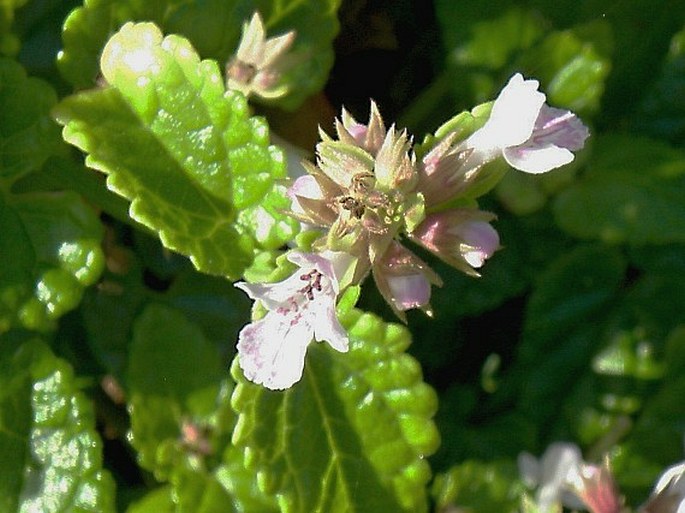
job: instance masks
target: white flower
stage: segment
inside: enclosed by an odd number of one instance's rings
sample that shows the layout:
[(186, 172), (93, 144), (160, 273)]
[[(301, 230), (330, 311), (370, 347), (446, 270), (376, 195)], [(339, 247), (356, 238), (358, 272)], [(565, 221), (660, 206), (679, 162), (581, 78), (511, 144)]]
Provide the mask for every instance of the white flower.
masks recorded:
[(621, 513), (621, 500), (607, 463), (601, 466), (584, 462), (579, 447), (571, 443), (558, 442), (550, 445), (539, 461), (526, 452), (519, 456), (518, 465), (524, 481), (530, 486), (538, 486), (536, 504), (541, 512), (560, 511), (560, 505), (576, 510), (585, 509), (593, 513)]
[(655, 487), (653, 495), (647, 503), (638, 511), (641, 513), (685, 513), (685, 462), (668, 468), (660, 477)]
[(549, 446), (539, 461), (533, 456), (525, 452), (519, 455), (518, 462), (519, 470), (524, 480), (530, 487), (537, 486), (536, 502), (541, 512), (551, 511), (556, 504), (562, 503), (570, 507), (581, 508), (583, 504), (571, 494), (568, 489), (569, 479), (577, 473), (583, 461), (580, 450), (575, 444), (558, 442)]
[(348, 351), (348, 338), (336, 315), (336, 300), (339, 293), (339, 279), (349, 266), (350, 257), (343, 253), (327, 252), (323, 254), (304, 253), (292, 251), (287, 258), (300, 267), (293, 275), (281, 282), (270, 284), (249, 284), (244, 282), (236, 283), (236, 287), (246, 292), (252, 299), (259, 300), (268, 311), (264, 317), (247, 325), (241, 330), (237, 347), (239, 364), (246, 378), (273, 390), (287, 389), (302, 378), (306, 351), (313, 338), (319, 341), (325, 340), (337, 351), (344, 352)]
[(510, 166), (522, 171), (536, 174), (546, 172), (569, 163), (574, 159), (573, 151), (580, 150), (589, 134), (587, 127), (570, 111), (550, 107), (545, 104), (546, 95), (538, 90), (539, 84), (538, 80), (524, 80), (521, 74), (517, 73), (509, 81), (495, 101), (489, 118), (485, 125), (470, 136), (463, 144), (465, 148), (474, 150), (469, 160), (474, 166), (493, 160), (501, 154)]

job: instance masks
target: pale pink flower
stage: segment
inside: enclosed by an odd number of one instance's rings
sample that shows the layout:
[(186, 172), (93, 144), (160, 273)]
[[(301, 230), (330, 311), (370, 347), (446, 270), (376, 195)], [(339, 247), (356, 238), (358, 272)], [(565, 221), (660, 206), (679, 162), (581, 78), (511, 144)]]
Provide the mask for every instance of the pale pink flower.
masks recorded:
[(517, 73), (509, 81), (493, 104), (490, 117), (484, 126), (471, 135), (459, 148), (463, 149), (473, 149), (468, 163), (474, 167), (494, 159), (502, 155), (509, 165), (524, 172), (536, 174), (546, 172), (569, 163), (574, 159), (573, 151), (580, 150), (589, 134), (587, 127), (570, 111), (550, 107), (545, 104), (546, 95), (538, 90), (539, 84), (538, 80), (524, 80), (521, 74)]
[(431, 284), (442, 286), (442, 281), (436, 273), (431, 270), (429, 266), (413, 253), (396, 241), (392, 241), (382, 258), (372, 267), (374, 279), (379, 290), (393, 310), (401, 319), (405, 321), (404, 311), (416, 308), (420, 308), (430, 315), (432, 311), (429, 303), (431, 294)]
[(561, 505), (574, 510), (586, 509), (592, 513), (620, 513), (622, 509), (622, 501), (607, 464), (597, 465), (584, 462), (579, 447), (573, 443), (557, 442), (550, 445), (539, 460), (527, 453), (520, 454), (518, 459), (519, 469), (526, 484), (530, 486), (537, 486), (536, 503), (540, 512), (559, 511)]
[(290, 31), (278, 37), (267, 38), (263, 21), (259, 13), (255, 12), (249, 23), (244, 24), (242, 37), (234, 58), (229, 61), (226, 70), (228, 88), (241, 91), (246, 97), (252, 94), (268, 99), (283, 97), (288, 91), (287, 86), (279, 83), (283, 71), (286, 66), (286, 55), (295, 40), (295, 31)]
[(430, 251), (447, 263), (468, 274), (479, 275), (474, 270), (483, 266), (485, 262), (500, 246), (500, 240), (497, 232), (488, 222), (495, 216), (485, 212), (469, 209), (454, 209), (428, 215), (414, 231), (409, 234), (410, 238)]
[(294, 251), (288, 254), (288, 259), (299, 267), (293, 275), (281, 282), (269, 284), (236, 283), (236, 287), (244, 291), (254, 300), (259, 300), (268, 311), (262, 319), (250, 323), (240, 331), (238, 345), (238, 362), (246, 378), (269, 389), (278, 390), (289, 388), (302, 378), (307, 347), (312, 340), (325, 341), (337, 351), (344, 352), (348, 351), (348, 335), (338, 320), (336, 312), (336, 300), (340, 291), (339, 280), (348, 268), (351, 258), (343, 253), (327, 252), (323, 254), (304, 253)]

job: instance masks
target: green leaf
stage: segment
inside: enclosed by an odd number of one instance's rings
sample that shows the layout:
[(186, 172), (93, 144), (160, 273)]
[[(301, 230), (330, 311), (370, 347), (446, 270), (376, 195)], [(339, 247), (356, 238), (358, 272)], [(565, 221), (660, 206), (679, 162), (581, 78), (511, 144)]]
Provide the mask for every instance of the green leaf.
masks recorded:
[[(606, 9), (606, 19), (612, 24), (616, 48), (622, 50), (616, 52), (612, 64), (612, 72), (607, 82), (606, 91), (602, 104), (603, 116), (597, 119), (606, 128), (612, 129), (634, 112), (659, 73), (663, 57), (667, 54), (672, 37), (677, 31), (682, 29), (685, 18), (685, 4), (676, 0), (669, 0), (656, 4), (648, 0), (636, 0), (626, 3), (619, 9)], [(596, 9), (603, 10), (606, 4), (600, 0), (594, 0)], [(649, 14), (649, 24), (643, 24), (645, 13)]]
[(605, 23), (596, 22), (592, 25), (578, 27), (570, 30), (553, 32), (533, 48), (523, 54), (517, 64), (525, 70), (530, 70), (531, 75), (542, 82), (549, 104), (568, 108), (580, 115), (588, 115), (598, 111), (606, 80), (610, 70), (610, 61), (608, 56), (602, 54), (596, 40), (610, 39), (611, 27)]
[[(169, 305), (181, 311), (199, 327), (201, 328), (204, 336), (215, 344), (222, 352), (222, 357), (227, 353), (233, 355), (233, 342), (238, 340), (238, 333), (249, 317), (251, 302), (247, 296), (228, 281), (217, 277), (213, 277), (192, 271), (187, 271), (178, 275), (165, 294), (164, 299)], [(231, 360), (224, 357), (224, 361)]]
[(634, 121), (635, 128), (639, 131), (657, 138), (662, 138), (681, 146), (685, 146), (685, 28), (674, 35), (670, 45), (669, 50), (657, 80), (651, 84), (643, 99)]
[(143, 274), (132, 253), (112, 244), (108, 249), (108, 260), (117, 272), (105, 271), (98, 286), (86, 290), (80, 308), (83, 327), (87, 335), (87, 343), (94, 357), (102, 368), (122, 382), (126, 371), (129, 353), (129, 348), (133, 323), (146, 301), (146, 291), (142, 282)]
[(297, 38), (290, 52), (291, 66), (284, 75), (283, 79), (289, 90), (288, 96), (278, 100), (279, 105), (294, 109), (307, 97), (323, 88), (334, 59), (332, 44), (339, 27), (336, 15), (341, 0), (323, 0), (316, 2), (302, 2), (298, 0), (286, 0), (275, 3), (269, 0), (159, 0), (144, 2), (133, 0), (86, 0), (83, 7), (76, 8), (65, 20), (63, 34), (64, 47), (58, 57), (58, 64), (63, 76), (78, 89), (94, 86), (98, 71), (98, 59), (104, 45), (111, 33), (119, 28), (127, 21), (153, 21), (165, 31), (181, 34), (188, 38), (203, 57), (217, 60), (222, 66), (230, 59), (237, 48), (243, 23), (249, 19), (255, 10), (262, 14), (269, 35), (278, 35), (290, 30), (296, 30)]
[(682, 447), (682, 438), (685, 427), (685, 409), (682, 403), (682, 396), (685, 392), (685, 379), (682, 373), (685, 363), (685, 353), (683, 349), (685, 341), (685, 330), (682, 324), (671, 332), (666, 343), (667, 350), (663, 360), (667, 365), (665, 377), (656, 390), (651, 390), (647, 397), (647, 403), (639, 416), (631, 433), (620, 445), (615, 452), (616, 457), (611, 460), (621, 488), (631, 497), (644, 497), (666, 466), (682, 461), (682, 451), (673, 451), (673, 447)]
[(569, 253), (558, 258), (538, 277), (537, 284), (527, 306), (522, 339), (515, 368), (511, 373), (515, 380), (519, 378), (522, 389), (518, 398), (519, 406), (530, 418), (542, 423), (558, 410), (558, 398), (579, 382), (579, 374), (590, 371), (589, 364), (594, 354), (602, 346), (601, 334), (605, 327), (601, 322), (607, 308), (612, 304), (623, 281), (626, 265), (620, 253), (610, 247), (598, 246), (579, 246)]
[(611, 243), (650, 244), (662, 244), (685, 241), (685, 205), (682, 200), (685, 195), (685, 153), (674, 149), (663, 143), (652, 139), (623, 135), (602, 136), (596, 140), (593, 163), (579, 181), (558, 196), (553, 207), (557, 223), (571, 235), (582, 238), (597, 239)]
[(200, 271), (237, 278), (251, 262), (258, 242), (270, 247), (278, 246), (294, 234), (294, 224), (279, 219), (263, 234), (253, 226), (242, 226), (235, 211), (258, 205), (266, 196), (265, 211), (275, 218), (278, 193), (273, 189), (274, 179), (285, 177), (285, 159), (278, 149), (269, 145), (268, 128), (261, 118), (250, 118), (246, 100), (239, 93), (225, 92), (218, 66), (213, 61), (201, 61), (187, 41), (177, 36), (163, 38), (159, 30), (149, 22), (136, 25), (128, 23), (109, 41), (102, 58), (103, 72), (112, 87), (78, 94), (64, 100), (56, 109), (57, 118), (64, 126), (63, 137), (87, 153), (87, 164), (107, 174), (109, 188), (131, 200), (130, 216), (157, 232), (165, 246), (189, 256)]
[(232, 401), (240, 416), (233, 438), (234, 443), (245, 450), (247, 467), (258, 474), (260, 486), (267, 493), (276, 494), (282, 513), (398, 511), (416, 512), (427, 511), (425, 485), (430, 478), (430, 469), (424, 457), (436, 451), (438, 436), (431, 418), (437, 406), (435, 392), (421, 381), (421, 371), (416, 361), (403, 352), (411, 342), (408, 332), (400, 325), (383, 323), (378, 317), (353, 309), (341, 316), (341, 321), (348, 331), (351, 343), (349, 353), (335, 353), (325, 344), (310, 344), (303, 380), (285, 392), (273, 392), (244, 380), (235, 359), (232, 371), (238, 382)]
[(142, 498), (133, 503), (127, 508), (126, 513), (175, 513), (175, 506), (172, 497), (172, 490), (170, 486), (164, 486), (158, 488), (147, 494)]
[(435, 498), (439, 509), (447, 509), (451, 506), (460, 511), (469, 512), (487, 512), (514, 513), (518, 511), (519, 501), (523, 488), (518, 476), (518, 470), (513, 462), (505, 461), (490, 462), (486, 463), (478, 461), (467, 461), (451, 468), (448, 472), (438, 475), (433, 483), (432, 492)]
[(264, 494), (259, 488), (257, 479), (253, 472), (247, 469), (244, 464), (242, 451), (238, 447), (232, 446), (224, 453), (223, 463), (215, 472), (216, 479), (243, 508), (239, 513), (278, 513), (279, 509), (274, 496)]
[(525, 11), (518, 6), (512, 7), (501, 14), (505, 7), (501, 2), (485, 7), (482, 2), (462, 1), (458, 8), (448, 1), (439, 1), (436, 6), (443, 29), (443, 39), (450, 51), (449, 70), (454, 77), (454, 96), (458, 104), (487, 101), (497, 95), (504, 82), (516, 71), (524, 72), (525, 77), (539, 79), (551, 105), (569, 108), (582, 115), (597, 112), (610, 67), (608, 50), (611, 46), (611, 28), (609, 23), (598, 21), (563, 31), (551, 31), (543, 9)]
[(14, 56), (20, 50), (21, 43), (16, 35), (11, 32), (11, 28), (14, 20), (14, 11), (26, 4), (28, 0), (3, 0), (0, 10), (0, 55)]
[(154, 472), (159, 480), (166, 480), (174, 466), (182, 465), (189, 459), (210, 457), (217, 459), (216, 451), (221, 451), (225, 443), (226, 431), (231, 429), (234, 415), (220, 407), (230, 390), (228, 384), (222, 381), (222, 366), (217, 350), (203, 335), (199, 328), (174, 309), (156, 304), (148, 305), (134, 324), (128, 366), (127, 387), (130, 391), (131, 441), (138, 452), (141, 466)]
[(458, 7), (450, 0), (436, 0), (437, 19), (440, 24), (442, 40), (449, 54), (448, 69), (453, 77), (453, 93), (459, 105), (490, 100), (497, 93), (500, 81), (506, 77), (493, 76), (509, 65), (518, 54), (531, 46), (543, 36), (546, 23), (539, 15), (512, 5), (513, 2), (484, 3), (477, 0), (461, 1)]
[(25, 342), (17, 348), (11, 340), (0, 340), (0, 452), (3, 456), (0, 466), (0, 511), (16, 511), (22, 513), (37, 511), (48, 513), (71, 512), (114, 513), (114, 483), (102, 466), (101, 442), (95, 430), (95, 420), (91, 405), (77, 385), (69, 363), (55, 357), (43, 343), (34, 340)]
[(0, 136), (0, 187), (4, 188), (20, 177), (32, 171), (39, 169), (48, 157), (56, 152), (60, 144), (59, 129), (49, 117), (50, 110), (57, 100), (56, 94), (50, 85), (40, 80), (27, 77), (23, 68), (11, 59), (0, 58), (0, 109), (3, 126)]
[(215, 346), (206, 339), (200, 329), (177, 310), (152, 303), (143, 312), (134, 325), (127, 384), (130, 390), (131, 442), (138, 452), (141, 466), (152, 471), (159, 480), (170, 481), (173, 501), (177, 512), (218, 512), (265, 513), (274, 510), (273, 500), (257, 490), (255, 476), (246, 470), (242, 462), (242, 453), (229, 444), (235, 420), (229, 399), (233, 387), (222, 368), (221, 359)]
[(84, 288), (96, 282), (104, 266), (104, 258), (100, 245), (102, 227), (95, 213), (73, 192), (58, 193), (39, 193), (10, 196), (4, 200), (0, 194), (0, 231), (4, 235), (0, 239), (0, 260), (3, 264), (0, 274), (0, 334), (14, 325), (41, 331), (52, 329), (56, 320), (65, 313), (75, 308), (80, 302)]

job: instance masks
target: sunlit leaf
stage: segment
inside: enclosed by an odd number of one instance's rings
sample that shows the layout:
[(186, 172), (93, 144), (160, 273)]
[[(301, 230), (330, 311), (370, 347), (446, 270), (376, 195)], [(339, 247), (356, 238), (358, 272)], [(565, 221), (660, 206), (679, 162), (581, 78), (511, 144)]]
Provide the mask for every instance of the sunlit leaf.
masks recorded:
[(114, 513), (114, 483), (107, 471), (102, 468), (102, 448), (100, 439), (95, 430), (95, 420), (91, 404), (79, 389), (69, 364), (53, 355), (43, 343), (29, 340), (17, 347), (8, 339), (0, 340), (0, 452), (3, 456), (0, 466), (0, 511), (28, 513), (39, 511), (47, 513), (70, 512)]
[(225, 92), (218, 66), (213, 61), (201, 61), (187, 40), (174, 35), (165, 38), (153, 24), (127, 24), (109, 42), (102, 58), (103, 71), (111, 87), (78, 94), (64, 100), (56, 109), (58, 120), (65, 125), (63, 138), (88, 153), (87, 164), (107, 174), (109, 188), (132, 201), (129, 215), (158, 233), (165, 246), (189, 256), (199, 270), (236, 278), (251, 263), (258, 241), (270, 247), (278, 246), (295, 233), (295, 223), (271, 209), (269, 217), (280, 216), (278, 229), (269, 229), (267, 233), (256, 233), (236, 220), (237, 211), (254, 206), (270, 193), (268, 206), (274, 203), (273, 179), (285, 176), (284, 154), (269, 144), (268, 128), (262, 119), (250, 117), (245, 99), (239, 93)]
[(290, 66), (284, 76), (284, 82), (288, 85), (289, 95), (277, 101), (281, 105), (292, 108), (297, 106), (308, 96), (320, 90), (324, 85), (333, 62), (332, 42), (338, 32), (337, 11), (341, 0), (324, 0), (316, 2), (302, 2), (295, 0), (285, 0), (277, 2), (262, 0), (159, 0), (144, 2), (133, 0), (86, 0), (83, 6), (74, 10), (65, 21), (63, 35), (64, 47), (57, 59), (63, 76), (79, 89), (94, 86), (98, 73), (98, 58), (109, 36), (127, 21), (153, 21), (165, 31), (181, 34), (189, 39), (202, 57), (217, 60), (222, 67), (236, 51), (241, 34), (242, 26), (256, 10), (262, 14), (269, 35), (278, 35), (291, 30), (297, 31), (297, 38), (291, 51)]
[(277, 494), (281, 512), (302, 512), (425, 511), (427, 506), (424, 486), (430, 477), (430, 470), (424, 458), (437, 448), (438, 436), (430, 417), (435, 413), (435, 392), (421, 381), (421, 372), (415, 361), (403, 352), (410, 343), (408, 332), (398, 325), (384, 323), (376, 317), (353, 309), (343, 315), (341, 321), (349, 331), (351, 342), (350, 353), (336, 353), (323, 344), (311, 344), (303, 379), (286, 392), (272, 392), (244, 380), (235, 360), (232, 372), (239, 381), (232, 402), (240, 415), (233, 442), (246, 450), (246, 465), (260, 476), (260, 486), (265, 492)]

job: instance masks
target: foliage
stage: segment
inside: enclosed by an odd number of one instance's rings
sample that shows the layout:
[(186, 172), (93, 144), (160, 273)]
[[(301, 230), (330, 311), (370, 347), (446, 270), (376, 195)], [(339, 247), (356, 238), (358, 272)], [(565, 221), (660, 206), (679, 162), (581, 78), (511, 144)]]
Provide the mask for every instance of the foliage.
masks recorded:
[[(685, 357), (685, 5), (681, 2), (562, 0), (343, 2), (339, 0), (70, 0), (53, 4), (39, 0), (11, 0), (0, 3), (0, 512), (310, 512), (535, 511), (535, 492), (522, 480), (515, 462), (523, 450), (539, 456), (554, 440), (578, 443), (588, 461), (607, 459), (628, 506), (643, 503), (663, 468), (683, 460)], [(293, 269), (283, 256), (288, 244), (308, 248), (316, 238), (291, 216), (287, 177), (298, 168), (289, 140), (312, 152), (318, 125), (333, 134), (332, 116), (345, 103), (357, 120), (365, 120), (369, 97), (374, 96), (388, 128), (394, 121), (414, 134), (419, 159), (456, 128), (465, 136), (487, 121), (491, 101), (514, 72), (539, 79), (551, 106), (573, 110), (590, 126), (591, 137), (571, 165), (539, 177), (506, 170), (501, 162), (493, 163), (487, 179), (452, 207), (472, 207), (477, 200), (494, 214), (502, 247), (475, 277), (461, 275), (418, 247), (411, 248), (444, 279), (431, 298), (433, 317), (409, 311), (406, 325), (398, 324), (370, 279), (338, 301), (338, 316), (351, 341), (347, 354), (312, 341), (302, 381), (286, 391), (270, 391), (245, 379), (236, 358), (237, 333), (250, 321), (249, 300), (231, 283), (238, 280), (276, 282)], [(258, 102), (226, 87), (226, 67), (239, 44), (243, 23), (259, 10), (269, 36), (297, 32), (283, 75), (287, 95)], [(253, 320), (265, 314), (257, 305)]]

